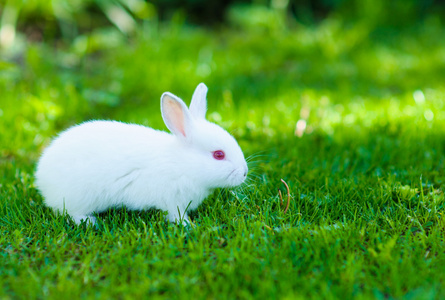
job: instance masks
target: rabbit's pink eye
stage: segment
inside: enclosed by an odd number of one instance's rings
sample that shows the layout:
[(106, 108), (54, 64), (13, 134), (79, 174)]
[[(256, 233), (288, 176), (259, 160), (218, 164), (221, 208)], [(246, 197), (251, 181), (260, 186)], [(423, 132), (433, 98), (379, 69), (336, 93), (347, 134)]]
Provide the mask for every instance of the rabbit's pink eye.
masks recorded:
[(218, 160), (223, 160), (225, 158), (225, 154), (222, 150), (218, 150), (213, 152), (213, 157)]

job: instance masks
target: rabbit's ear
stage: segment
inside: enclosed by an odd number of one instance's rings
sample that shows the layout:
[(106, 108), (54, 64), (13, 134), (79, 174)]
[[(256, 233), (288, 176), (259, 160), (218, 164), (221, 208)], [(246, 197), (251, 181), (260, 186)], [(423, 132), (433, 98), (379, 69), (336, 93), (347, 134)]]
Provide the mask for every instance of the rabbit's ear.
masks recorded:
[(168, 129), (174, 134), (182, 138), (188, 139), (191, 131), (190, 129), (192, 125), (189, 111), (186, 105), (181, 99), (170, 93), (167, 92), (162, 95), (161, 100), (161, 111), (164, 122)]
[(206, 97), (208, 89), (204, 83), (200, 83), (195, 90), (193, 95), (192, 98), (190, 106), (190, 112), (193, 117), (197, 119), (205, 119), (206, 109), (207, 111)]

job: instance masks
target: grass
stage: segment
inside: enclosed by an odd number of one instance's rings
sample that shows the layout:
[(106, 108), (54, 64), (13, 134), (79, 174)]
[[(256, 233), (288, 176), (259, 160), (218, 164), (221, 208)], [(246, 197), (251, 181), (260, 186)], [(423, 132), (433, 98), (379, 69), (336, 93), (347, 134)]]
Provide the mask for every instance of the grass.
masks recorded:
[[(444, 31), (436, 19), (394, 32), (390, 29), (361, 26), (351, 27), (335, 19), (328, 19), (318, 26), (285, 30), (229, 29), (213, 32), (174, 24), (156, 29), (149, 26), (128, 40), (112, 29), (80, 36), (71, 44), (54, 47), (48, 44), (23, 41), (11, 52), (4, 52), (0, 68), (0, 200), (0, 298), (137, 298), (277, 298), (328, 299), (369, 298), (440, 299), (445, 297), (442, 287), (445, 279), (444, 227), (445, 145), (444, 81), (445, 61)], [(247, 156), (253, 156), (248, 184), (233, 190), (218, 190), (192, 214), (193, 228), (185, 228), (164, 222), (161, 211), (129, 212), (124, 209), (112, 210), (99, 216), (99, 227), (74, 226), (66, 217), (54, 215), (44, 204), (33, 184), (33, 171), (40, 152), (57, 132), (78, 122), (93, 118), (117, 119), (164, 129), (159, 110), (159, 96), (168, 90), (188, 100), (197, 83), (203, 81), (209, 86), (209, 119), (222, 125), (236, 137)], [(279, 203), (278, 188), (286, 194), (281, 177), (290, 185), (290, 209), (285, 214)], [(298, 120), (307, 125), (302, 132), (295, 132)]]

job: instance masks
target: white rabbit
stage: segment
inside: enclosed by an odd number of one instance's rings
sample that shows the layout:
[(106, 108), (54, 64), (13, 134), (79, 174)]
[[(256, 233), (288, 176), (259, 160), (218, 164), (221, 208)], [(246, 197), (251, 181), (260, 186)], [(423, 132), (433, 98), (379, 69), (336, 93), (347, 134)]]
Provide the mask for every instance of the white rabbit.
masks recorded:
[(95, 219), (92, 214), (102, 212), (112, 207), (126, 207), (132, 210), (155, 208), (168, 212), (167, 219), (172, 222), (189, 222), (186, 209), (195, 210), (214, 189), (221, 187), (232, 187), (242, 184), (246, 178), (248, 170), (242, 151), (234, 138), (222, 128), (205, 120), (207, 87), (202, 83), (196, 87), (189, 109), (182, 100), (170, 93), (164, 93), (161, 98), (161, 111), (164, 122), (172, 134), (143, 126), (113, 121), (90, 121), (72, 127), (60, 134), (43, 153), (38, 163), (36, 173), (36, 185), (44, 197), (46, 205), (59, 212), (66, 211), (79, 224), (83, 219), (95, 224)]

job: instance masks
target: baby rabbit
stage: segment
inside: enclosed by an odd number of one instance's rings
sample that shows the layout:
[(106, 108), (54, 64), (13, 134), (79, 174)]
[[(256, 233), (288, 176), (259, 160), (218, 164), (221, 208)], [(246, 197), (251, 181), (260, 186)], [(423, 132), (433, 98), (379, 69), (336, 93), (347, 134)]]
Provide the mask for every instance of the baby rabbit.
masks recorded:
[(38, 163), (36, 173), (36, 184), (44, 198), (46, 205), (59, 212), (66, 211), (78, 224), (83, 220), (95, 223), (95, 219), (92, 214), (102, 212), (112, 207), (124, 206), (132, 210), (155, 208), (168, 212), (167, 219), (172, 222), (189, 222), (186, 209), (195, 210), (215, 188), (232, 187), (239, 185), (245, 181), (248, 169), (243, 153), (236, 141), (227, 131), (205, 119), (207, 87), (202, 83), (196, 87), (189, 109), (181, 99), (168, 92), (164, 93), (161, 98), (161, 112), (165, 124), (172, 134), (140, 125), (111, 121), (89, 121), (72, 127), (61, 133), (44, 151)]

